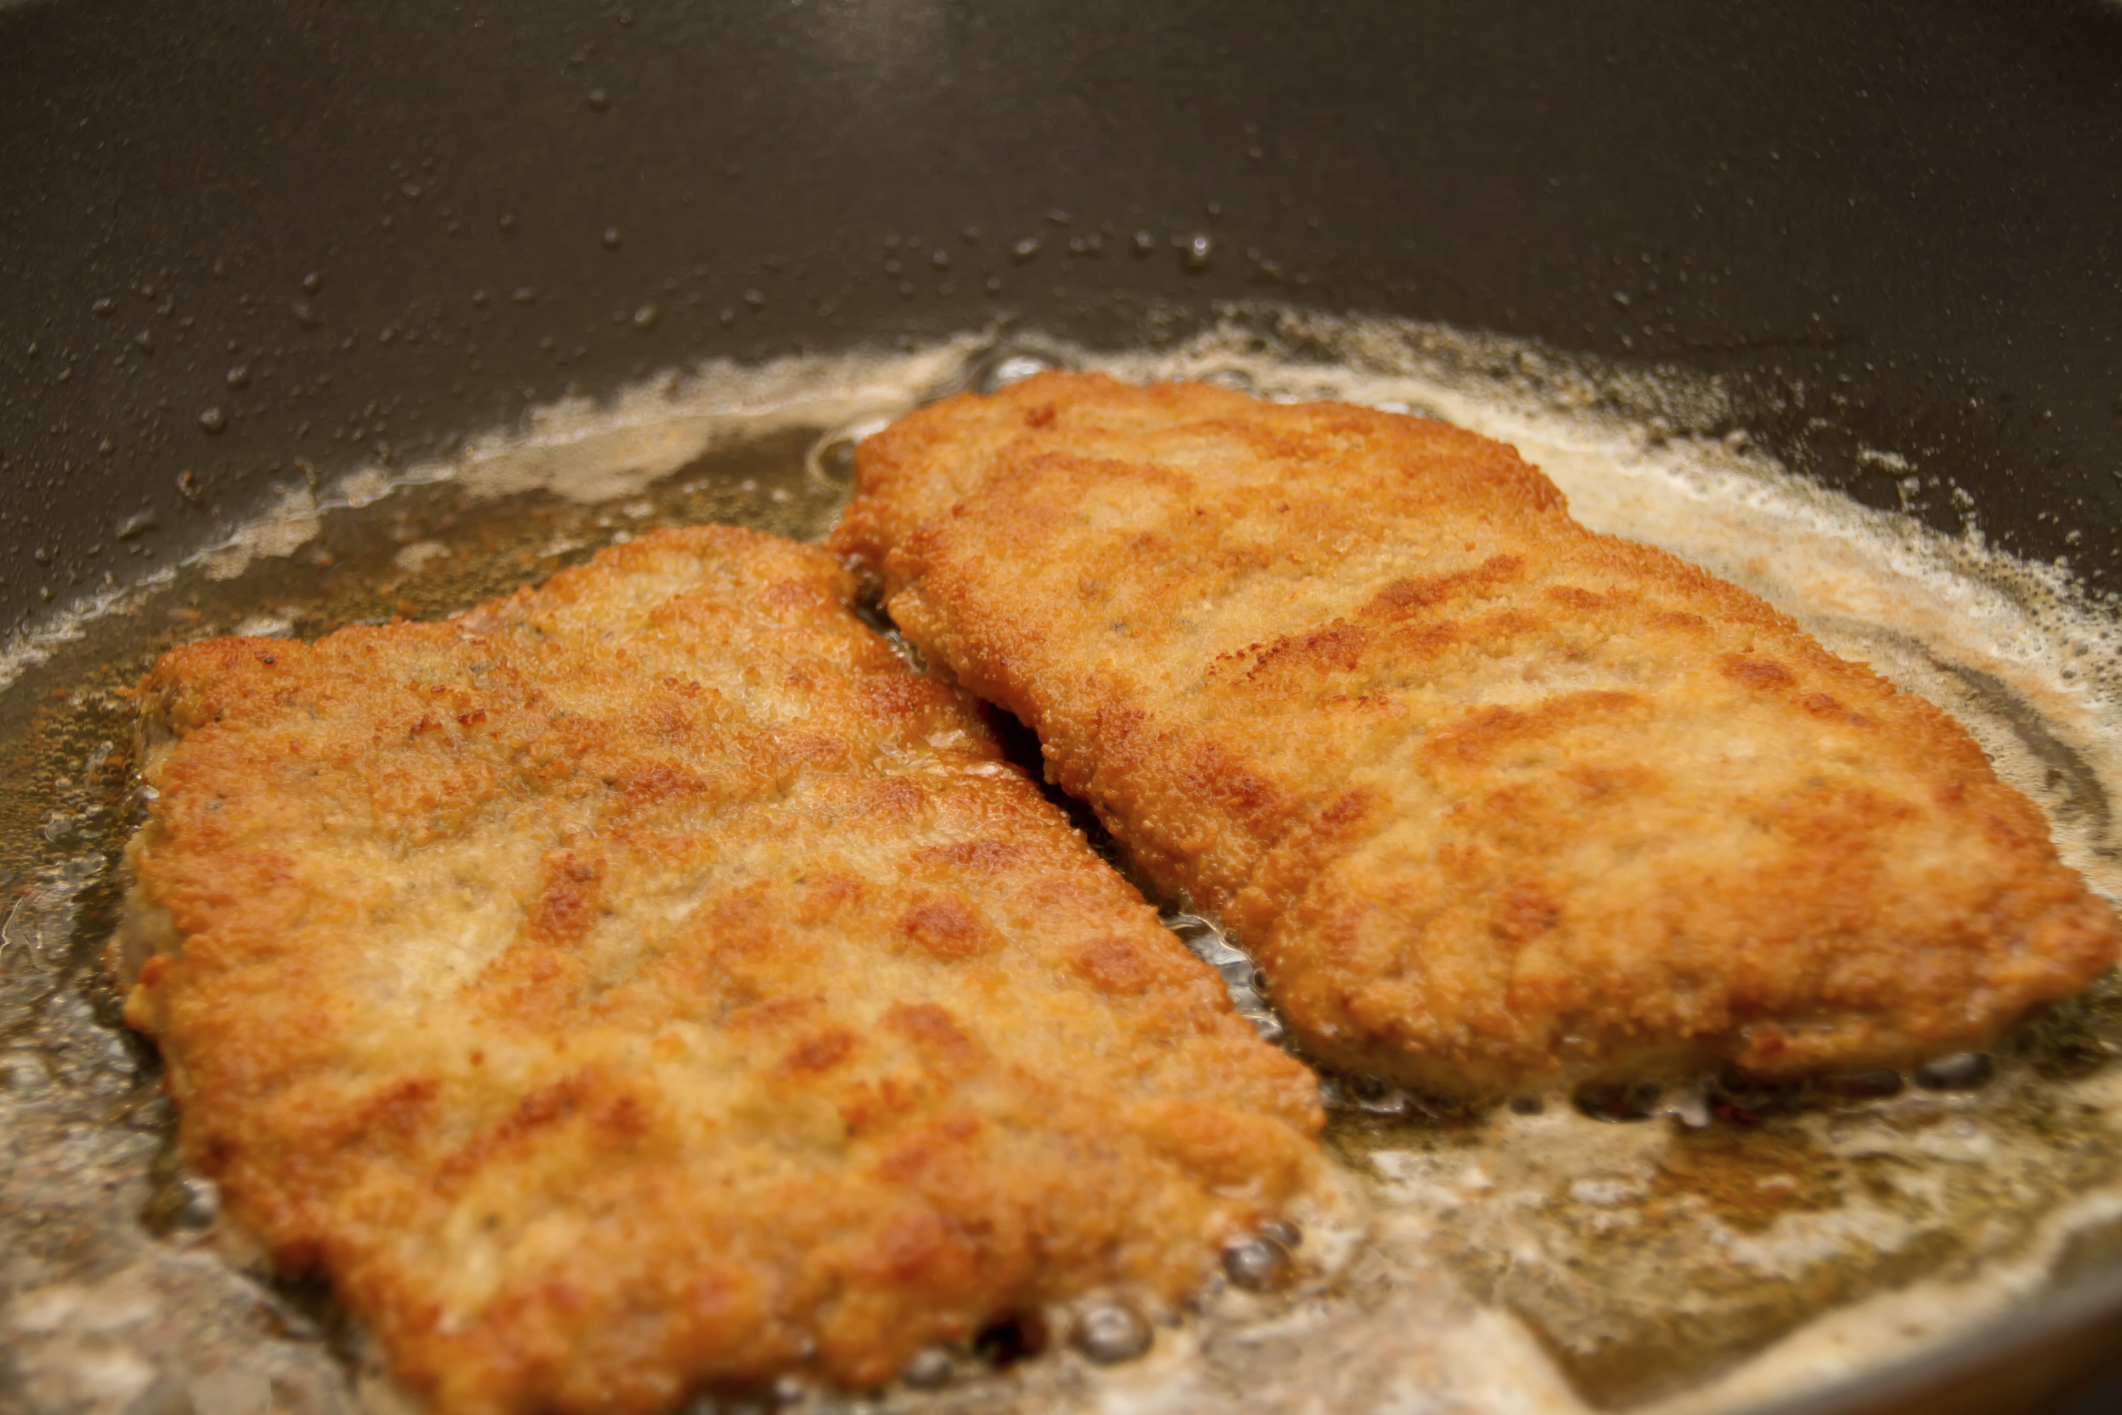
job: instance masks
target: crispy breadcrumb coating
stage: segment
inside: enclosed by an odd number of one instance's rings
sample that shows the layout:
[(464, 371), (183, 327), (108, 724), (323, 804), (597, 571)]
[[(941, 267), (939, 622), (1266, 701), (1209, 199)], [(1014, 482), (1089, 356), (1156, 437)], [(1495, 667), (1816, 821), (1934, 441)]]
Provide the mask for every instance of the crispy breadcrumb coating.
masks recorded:
[(2058, 861), (2036, 806), (1996, 779), (1978, 746), (1938, 708), (1831, 654), (1760, 599), (1658, 550), (1584, 530), (1553, 485), (1509, 447), (1439, 423), (1332, 403), (1280, 407), (1207, 385), (1124, 386), (1102, 377), (1046, 373), (990, 397), (960, 396), (907, 416), (857, 449), (858, 492), (832, 544), (881, 579), (890, 615), (928, 656), (1039, 733), (1051, 779), (1087, 801), (1157, 884), (1221, 915), (1262, 963), (1276, 1004), (1315, 1058), (1442, 1092), (1499, 1092), (1560, 1077), (1651, 1073), (1730, 1061), (1759, 1074), (1904, 1064), (1989, 1042), (2005, 1024), (2088, 985), (2116, 956), (2114, 913)]
[(1316, 1084), (1233, 1013), (1220, 986), (996, 749), (969, 700), (912, 672), (846, 608), (854, 581), (824, 552), (727, 527), (654, 533), (454, 621), (346, 629), (317, 643), (222, 638), (170, 652), (142, 682), (157, 801), (131, 853), (144, 932), (169, 944), (142, 969), (127, 1018), (160, 1039), (186, 1160), (221, 1183), (226, 1211), (286, 1269), (319, 1269), (378, 1338), (401, 1385), (452, 1415), (662, 1410), (692, 1389), (804, 1369), (858, 1388), (884, 1383), (923, 1344), (968, 1338), (992, 1320), (1107, 1287), (1169, 1304), (1198, 1284), (1221, 1242), (1302, 1195), (1318, 1170)]

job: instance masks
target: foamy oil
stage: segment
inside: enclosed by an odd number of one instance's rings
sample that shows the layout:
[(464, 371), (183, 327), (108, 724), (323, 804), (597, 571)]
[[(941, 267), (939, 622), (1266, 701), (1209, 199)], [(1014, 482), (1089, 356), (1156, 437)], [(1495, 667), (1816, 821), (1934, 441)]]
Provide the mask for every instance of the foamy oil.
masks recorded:
[[(1946, 706), (2048, 815), (2065, 859), (2112, 899), (2122, 882), (2112, 806), (2122, 782), (2122, 640), (2113, 611), (2080, 592), (2065, 565), (2024, 563), (1970, 533), (1954, 538), (1820, 490), (1728, 435), (1733, 412), (1716, 383), (1597, 368), (1524, 344), (1445, 329), (1257, 307), (1187, 341), (1100, 352), (1030, 335), (978, 333), (913, 351), (814, 357), (669, 374), (604, 403), (563, 403), (424, 466), (288, 483), (269, 514), (129, 588), (106, 590), (0, 652), (11, 769), (0, 778), (0, 869), (14, 894), (0, 933), (0, 1121), (11, 1150), (0, 1195), (0, 1316), (32, 1410), (133, 1409), (182, 1397), (196, 1411), (389, 1409), (399, 1398), (326, 1299), (224, 1262), (209, 1188), (176, 1169), (152, 1050), (124, 1033), (96, 955), (116, 920), (119, 849), (141, 813), (125, 688), (167, 646), (222, 632), (314, 637), (349, 623), (446, 616), (659, 525), (723, 520), (815, 540), (839, 513), (859, 437), (929, 398), (1058, 366), (1101, 368), (1128, 379), (1205, 378), (1274, 399), (1336, 398), (1445, 419), (1512, 443), (1559, 484), (1585, 524), (1662, 546), (1764, 596), (1837, 651)], [(2108, 1252), (2122, 1231), (2121, 1002), (2106, 984), (1979, 1059), (1949, 1059), (1927, 1076), (1874, 1075), (1769, 1089), (1722, 1077), (1615, 1095), (1542, 1095), (1470, 1111), (1354, 1076), (1324, 1076), (1335, 1194), (1274, 1249), (1273, 1280), (1224, 1273), (1185, 1315), (1144, 1328), (1099, 1310), (1045, 1314), (1033, 1335), (924, 1356), (905, 1382), (860, 1398), (796, 1386), (718, 1397), (723, 1404), (922, 1410), (1563, 1411), (1626, 1407), (1677, 1414), (1741, 1409), (1953, 1341)], [(1264, 1036), (1282, 1035), (1242, 949), (1209, 920), (1172, 914), (1174, 932), (1218, 972)], [(1925, 469), (1864, 453), (1921, 488)]]

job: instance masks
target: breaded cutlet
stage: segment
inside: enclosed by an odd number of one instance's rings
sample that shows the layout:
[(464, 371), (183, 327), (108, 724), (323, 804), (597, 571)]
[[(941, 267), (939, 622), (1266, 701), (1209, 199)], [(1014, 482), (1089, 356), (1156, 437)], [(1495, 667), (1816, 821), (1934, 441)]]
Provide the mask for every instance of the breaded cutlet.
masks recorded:
[(449, 622), (348, 628), (315, 643), (222, 638), (169, 652), (142, 681), (153, 814), (131, 849), (141, 970), (126, 1015), (161, 1044), (185, 1161), (220, 1183), (225, 1213), (284, 1269), (319, 1271), (377, 1339), (399, 1384), (450, 1415), (660, 1411), (690, 1392), (804, 1371), (858, 1389), (887, 1382), (916, 1349), (1082, 1294), (1116, 1289), (1155, 1309), (1193, 1290), (1225, 1241), (1282, 1211), (1316, 1178), (1317, 1084), (1234, 1013), (1220, 985), (999, 751), (969, 698), (915, 674), (846, 607), (855, 582), (823, 551), (732, 528), (656, 532)]
[(2037, 807), (1997, 777), (1968, 734), (1933, 705), (1828, 652), (1762, 600), (1658, 550), (1585, 530), (1554, 485), (1507, 446), (1436, 422), (1333, 403), (1279, 406), (1206, 385), (1125, 386), (1098, 375), (1042, 374), (989, 397), (962, 395), (913, 413), (859, 445), (856, 496), (830, 544), (880, 580), (889, 614), (930, 659), (1037, 731), (1052, 781), (1087, 801), (1157, 886), (1219, 915), (1262, 965), (1273, 1000), (1313, 1058), (1442, 1093), (1499, 1093), (1565, 1079), (1667, 1074), (1730, 1062), (1759, 1075), (1904, 1065), (1984, 1044), (2031, 1010), (2081, 990), (2115, 959), (2115, 916), (2056, 855)]

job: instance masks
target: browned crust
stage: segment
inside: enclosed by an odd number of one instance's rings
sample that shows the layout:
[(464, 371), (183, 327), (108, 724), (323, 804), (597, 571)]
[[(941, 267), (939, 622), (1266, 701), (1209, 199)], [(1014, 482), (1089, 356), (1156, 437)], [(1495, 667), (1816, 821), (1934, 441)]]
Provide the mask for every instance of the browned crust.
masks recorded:
[(127, 1015), (161, 1039), (187, 1160), (222, 1183), (227, 1211), (288, 1268), (318, 1267), (380, 1339), (398, 1379), (440, 1411), (654, 1411), (701, 1383), (747, 1381), (799, 1366), (858, 1387), (882, 1383), (924, 1342), (965, 1338), (997, 1316), (1115, 1283), (1172, 1302), (1198, 1282), (1217, 1241), (1299, 1195), (1313, 1176), (1319, 1114), (1311, 1078), (1233, 1014), (1219, 986), (995, 749), (974, 710), (955, 691), (914, 676), (844, 608), (853, 582), (824, 552), (724, 527), (652, 534), (454, 622), (348, 629), (315, 644), (224, 638), (167, 654), (141, 687), (181, 740), (148, 773), (160, 796), (133, 856), (147, 906), (168, 910), (182, 948), (147, 962)]
[(2028, 1010), (2079, 991), (2115, 958), (2113, 911), (2057, 860), (2039, 813), (1943, 712), (1824, 649), (1764, 602), (1658, 550), (1585, 531), (1550, 482), (1508, 447), (1438, 423), (1337, 404), (1274, 406), (1206, 385), (1127, 387), (1098, 376), (1044, 374), (989, 398), (960, 396), (909, 416), (859, 447), (857, 496), (831, 544), (882, 579), (891, 615), (927, 654), (1038, 731), (1053, 780), (1086, 799), (1159, 884), (1222, 913), (1262, 961), (1279, 1007), (1317, 1057), (1443, 1091), (1496, 1091), (1563, 1074), (1643, 1072), (1728, 1059), (1765, 1073), (1910, 1062), (1984, 1042)]

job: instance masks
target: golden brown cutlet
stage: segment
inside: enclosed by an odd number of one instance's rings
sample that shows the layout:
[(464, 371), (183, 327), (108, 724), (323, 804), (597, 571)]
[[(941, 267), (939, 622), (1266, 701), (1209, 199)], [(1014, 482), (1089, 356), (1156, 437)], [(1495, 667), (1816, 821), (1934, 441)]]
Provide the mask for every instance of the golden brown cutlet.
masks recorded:
[(967, 1339), (990, 1320), (1109, 1287), (1168, 1304), (1198, 1284), (1222, 1241), (1290, 1204), (1316, 1177), (1317, 1085), (1233, 1012), (1220, 986), (997, 749), (969, 698), (914, 674), (846, 608), (854, 581), (825, 552), (735, 529), (656, 532), (454, 621), (346, 629), (317, 643), (222, 638), (170, 652), (143, 681), (153, 816), (132, 849), (138, 924), (151, 948), (126, 1015), (160, 1040), (187, 1161), (221, 1182), (226, 1212), (285, 1268), (319, 1270), (378, 1338), (398, 1381), (439, 1412), (652, 1412), (694, 1388), (805, 1370), (860, 1388), (884, 1382), (924, 1343)]
[(1660, 551), (1584, 530), (1553, 485), (1507, 446), (1431, 421), (1329, 403), (1279, 407), (1207, 385), (1125, 386), (1099, 376), (1044, 374), (990, 397), (960, 396), (912, 414), (859, 446), (857, 495), (832, 544), (881, 579), (890, 614), (924, 653), (1038, 732), (1052, 780), (1086, 800), (1157, 884), (1221, 915), (1263, 965), (1274, 1000), (1314, 1057), (1440, 1092), (1497, 1092), (1560, 1077), (1651, 1073), (1727, 1061), (1764, 1074), (1902, 1064), (1985, 1043), (2014, 1018), (2085, 987), (2115, 958), (2115, 917), (2056, 856), (2036, 807), (1996, 779), (1978, 746), (1936, 707), (1829, 653), (1766, 603)]

